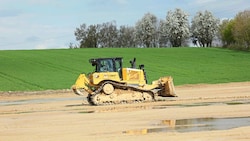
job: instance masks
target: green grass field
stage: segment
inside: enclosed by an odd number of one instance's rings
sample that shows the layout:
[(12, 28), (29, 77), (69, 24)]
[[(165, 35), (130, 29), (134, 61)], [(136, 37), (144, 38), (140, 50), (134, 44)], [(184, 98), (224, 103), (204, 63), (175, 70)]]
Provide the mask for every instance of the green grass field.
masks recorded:
[(206, 83), (220, 83), (235, 82), (250, 81), (250, 53), (217, 48), (160, 48), (156, 49), (152, 48), (147, 49), (133, 48), (125, 48), (121, 49), (115, 48), (107, 48), (103, 49), (71, 49), (49, 50), (33, 50), (11, 51), (0, 51), (0, 91), (26, 91), (55, 89), (69, 89), (80, 73), (84, 72), (86, 73), (90, 72), (94, 69), (88, 61), (90, 58), (105, 57), (123, 57), (124, 67), (130, 67), (129, 61), (136, 57), (137, 59), (137, 66), (144, 63), (149, 81), (155, 80), (162, 76), (167, 76), (171, 75), (174, 79), (175, 85)]

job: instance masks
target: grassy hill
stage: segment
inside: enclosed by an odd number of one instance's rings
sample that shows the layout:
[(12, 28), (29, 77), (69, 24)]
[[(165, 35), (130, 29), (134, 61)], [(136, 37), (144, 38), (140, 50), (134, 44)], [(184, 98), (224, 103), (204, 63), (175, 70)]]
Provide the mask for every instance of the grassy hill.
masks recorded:
[(71, 49), (49, 50), (32, 50), (10, 51), (0, 51), (0, 91), (24, 91), (35, 90), (58, 89), (66, 89), (71, 87), (80, 73), (83, 72), (87, 73), (92, 71), (94, 69), (88, 61), (90, 58), (109, 57), (123, 57), (124, 66), (128, 67), (130, 66), (129, 61), (136, 57), (137, 59), (137, 66), (144, 63), (149, 81), (155, 80), (162, 76), (167, 76), (171, 75), (174, 79), (175, 85), (206, 83), (220, 83), (246, 81), (250, 81), (250, 52), (242, 52), (216, 48), (161, 48), (157, 49), (151, 48), (147, 49), (133, 48), (125, 48), (121, 49), (115, 48), (106, 48), (104, 49)]

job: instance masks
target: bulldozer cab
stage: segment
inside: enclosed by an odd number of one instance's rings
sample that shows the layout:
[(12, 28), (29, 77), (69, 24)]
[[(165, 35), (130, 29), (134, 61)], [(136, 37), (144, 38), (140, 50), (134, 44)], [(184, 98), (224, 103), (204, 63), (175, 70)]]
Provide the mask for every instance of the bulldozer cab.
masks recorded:
[(93, 67), (94, 65), (95, 67), (95, 72), (118, 72), (120, 77), (121, 77), (122, 63), (122, 59), (121, 57), (118, 57), (114, 58), (101, 58), (91, 59), (89, 60)]
[(102, 58), (90, 59), (89, 62), (93, 65), (91, 66), (95, 66), (95, 73), (99, 73), (116, 72), (118, 73), (118, 77), (122, 80), (128, 83), (133, 84), (143, 84), (147, 83), (147, 81), (146, 74), (144, 69), (144, 65), (140, 65), (139, 69), (136, 69), (136, 58), (130, 61), (131, 65), (131, 68), (122, 68), (122, 58), (120, 57), (116, 57), (114, 58)]

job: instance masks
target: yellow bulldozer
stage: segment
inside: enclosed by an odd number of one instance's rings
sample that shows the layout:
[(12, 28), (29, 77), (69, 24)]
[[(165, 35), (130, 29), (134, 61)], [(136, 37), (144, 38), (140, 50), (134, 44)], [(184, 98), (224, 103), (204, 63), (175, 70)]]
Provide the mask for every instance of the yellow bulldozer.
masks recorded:
[(88, 75), (84, 74), (80, 74), (72, 88), (75, 94), (84, 96), (84, 92), (88, 94), (87, 98), (88, 102), (92, 105), (97, 105), (116, 104), (125, 103), (144, 102), (153, 101), (157, 100), (157, 97), (175, 97), (176, 95), (172, 77), (170, 76), (162, 77), (159, 79), (152, 82), (152, 84), (147, 84), (147, 80), (146, 73), (144, 69), (144, 65), (139, 65), (139, 68), (136, 68), (136, 58), (130, 61), (132, 67), (123, 68), (123, 57), (116, 57), (114, 58), (100, 58), (90, 59), (89, 61), (95, 68), (94, 72), (88, 74)]

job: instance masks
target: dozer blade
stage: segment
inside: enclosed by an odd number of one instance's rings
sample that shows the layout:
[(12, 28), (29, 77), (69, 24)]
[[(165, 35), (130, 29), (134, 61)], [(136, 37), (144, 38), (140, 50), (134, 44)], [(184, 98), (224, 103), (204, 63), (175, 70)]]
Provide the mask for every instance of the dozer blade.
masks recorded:
[(73, 92), (77, 95), (81, 96), (85, 96), (84, 95), (80, 90), (80, 89), (75, 88), (74, 84), (72, 87)]
[(173, 78), (170, 76), (166, 77), (164, 77), (160, 78), (161, 84), (161, 92), (160, 96), (167, 97), (171, 96), (172, 97), (177, 97), (175, 90), (174, 84), (173, 82)]
[(77, 96), (78, 95), (83, 96), (85, 94), (82, 92), (90, 93), (94, 92), (88, 87), (89, 83), (90, 83), (88, 78), (87, 78), (85, 74), (80, 74), (75, 83), (71, 88), (74, 92)]

